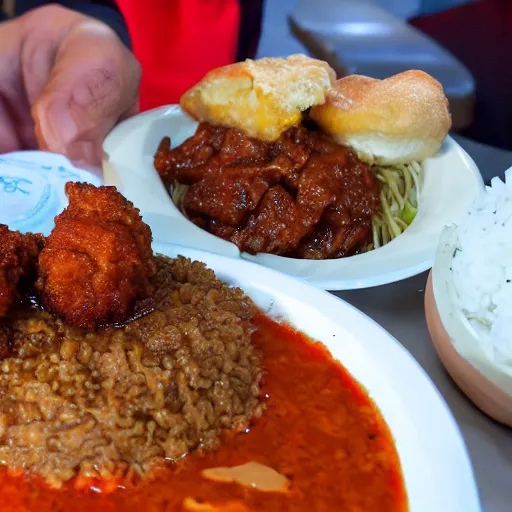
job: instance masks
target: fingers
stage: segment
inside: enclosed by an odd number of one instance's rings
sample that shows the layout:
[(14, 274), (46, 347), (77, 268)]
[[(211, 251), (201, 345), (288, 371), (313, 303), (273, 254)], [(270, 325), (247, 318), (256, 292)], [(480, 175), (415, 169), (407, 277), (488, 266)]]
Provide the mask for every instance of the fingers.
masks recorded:
[(23, 82), (20, 66), (20, 55), (22, 44), (22, 22), (18, 20), (0, 23), (0, 148), (0, 153), (26, 149), (34, 149), (36, 145), (34, 130)]
[(101, 160), (101, 145), (104, 138), (119, 120), (134, 112), (137, 106), (140, 67), (132, 55), (111, 29), (102, 23), (85, 18), (70, 31), (59, 45), (49, 78), (33, 107), (32, 112), (36, 126), (36, 135), (42, 148), (63, 154), (76, 161), (82, 160), (91, 164), (99, 164)]
[(21, 63), (23, 79), (28, 102), (31, 107), (34, 104), (44, 88), (50, 74), (55, 61), (59, 42), (55, 34), (51, 34), (46, 30), (39, 31), (32, 31), (24, 40), (21, 52)]
[(119, 120), (129, 116), (137, 110), (137, 93), (140, 76), (140, 70), (137, 62), (111, 29), (102, 23), (59, 6), (51, 5), (33, 10), (17, 20), (0, 24), (0, 152), (34, 148), (37, 140), (42, 148), (65, 154), (72, 159), (98, 165), (101, 159), (101, 145), (105, 136)]
[(16, 127), (11, 116), (4, 99), (0, 95), (0, 154), (6, 153), (19, 150), (22, 147), (22, 143), (17, 133)]

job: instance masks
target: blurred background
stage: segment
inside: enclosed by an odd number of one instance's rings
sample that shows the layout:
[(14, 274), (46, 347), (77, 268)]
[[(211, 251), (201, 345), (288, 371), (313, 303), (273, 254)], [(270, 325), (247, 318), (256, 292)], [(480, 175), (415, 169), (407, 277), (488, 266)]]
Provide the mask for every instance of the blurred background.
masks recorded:
[(431, 74), (441, 82), (449, 99), (453, 120), (452, 134), (471, 155), (486, 178), (500, 174), (512, 164), (512, 77), (510, 53), (512, 46), (512, 1), (506, 0), (266, 0), (261, 38), (257, 56), (284, 56), (292, 53), (305, 51), (311, 55), (327, 60), (340, 76), (357, 73), (378, 78), (384, 78), (407, 69), (421, 69)]
[[(449, 99), (453, 122), (452, 134), (476, 162), (486, 181), (512, 165), (512, 72), (509, 55), (512, 47), (512, 0), (173, 0), (152, 0), (146, 3), (135, 0), (116, 0), (127, 20), (136, 54), (143, 64), (144, 72), (141, 90), (141, 105), (143, 110), (166, 103), (176, 103), (183, 92), (196, 83), (208, 70), (246, 57), (285, 56), (295, 53), (305, 53), (328, 61), (340, 77), (356, 73), (382, 79), (409, 69), (420, 69), (432, 75), (441, 82)], [(240, 29), (233, 32), (234, 20), (241, 17)], [(159, 29), (148, 30), (149, 25)]]
[[(422, 69), (442, 82), (449, 101), (453, 119), (452, 134), (477, 163), (485, 179), (499, 174), (512, 165), (512, 72), (510, 54), (512, 47), (512, 0), (146, 0), (115, 0), (127, 22), (135, 53), (143, 65), (144, 72), (141, 87), (141, 109), (145, 110), (167, 103), (176, 103), (183, 92), (196, 83), (208, 70), (246, 57), (285, 56), (295, 53), (305, 53), (328, 61), (340, 76), (357, 73), (377, 78), (384, 78), (408, 69)], [(16, 11), (17, 0), (4, 0), (4, 8), (13, 15)], [(47, 2), (34, 0), (33, 5)]]

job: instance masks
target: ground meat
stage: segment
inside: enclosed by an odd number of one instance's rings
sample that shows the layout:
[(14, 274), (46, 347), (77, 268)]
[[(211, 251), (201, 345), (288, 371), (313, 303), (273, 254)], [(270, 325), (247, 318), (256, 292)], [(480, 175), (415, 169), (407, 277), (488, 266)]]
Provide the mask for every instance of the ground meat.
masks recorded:
[[(83, 476), (109, 478), (132, 472), (143, 475), (164, 460), (175, 461), (195, 449), (208, 450), (217, 448), (222, 429), (245, 429), (252, 417), (260, 416), (263, 407), (259, 400), (260, 358), (251, 343), (252, 318), (257, 309), (241, 290), (228, 287), (200, 263), (181, 258), (174, 260), (157, 257), (158, 271), (152, 282), (155, 287), (156, 310), (122, 328), (91, 331), (66, 326), (63, 322), (29, 305), (14, 312), (8, 317), (10, 357), (0, 362), (0, 459), (11, 469), (23, 469), (39, 473), (52, 484), (58, 485), (79, 473)], [(4, 325), (0, 338), (7, 332)]]
[(265, 252), (297, 258), (320, 259), (344, 257), (366, 250), (372, 240), (371, 219), (380, 212), (380, 187), (377, 179), (368, 166), (350, 150), (337, 144), (319, 132), (303, 126), (289, 128), (277, 142), (264, 142), (248, 137), (237, 130), (211, 126), (202, 122), (194, 135), (177, 148), (171, 149), (169, 138), (162, 140), (153, 164), (169, 187), (180, 185), (188, 187), (177, 201), (183, 212), (192, 222), (218, 236), (232, 242), (242, 250), (251, 253)]
[(4, 323), (4, 321), (0, 319), (0, 360), (7, 358), (10, 352), (10, 347), (11, 331), (8, 325)]

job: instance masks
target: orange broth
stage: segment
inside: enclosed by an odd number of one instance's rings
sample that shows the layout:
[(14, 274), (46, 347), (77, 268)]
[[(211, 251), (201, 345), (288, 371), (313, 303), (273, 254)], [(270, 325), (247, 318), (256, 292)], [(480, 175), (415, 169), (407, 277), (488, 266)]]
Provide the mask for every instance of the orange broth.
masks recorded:
[[(0, 471), (1, 510), (5, 512), (61, 512), (65, 511), (88, 512), (183, 511), (183, 500), (190, 496), (200, 502), (226, 506), (225, 512), (258, 511), (281, 511), (406, 512), (408, 508), (406, 494), (398, 456), (389, 430), (373, 402), (343, 367), (334, 361), (322, 344), (312, 342), (303, 334), (260, 314), (255, 320), (258, 329), (254, 336), (254, 343), (262, 350), (265, 375), (262, 390), (268, 409), (245, 433), (228, 433), (220, 450), (202, 455), (194, 453), (170, 469), (160, 471), (153, 479), (127, 485), (108, 493), (101, 483), (83, 490), (77, 490), (77, 482), (72, 482), (60, 489), (51, 489), (34, 477), (14, 476)], [(251, 461), (256, 461), (271, 467), (289, 478), (291, 485), (287, 493), (262, 492), (231, 483), (214, 482), (201, 477), (201, 470), (210, 467), (239, 465)]]

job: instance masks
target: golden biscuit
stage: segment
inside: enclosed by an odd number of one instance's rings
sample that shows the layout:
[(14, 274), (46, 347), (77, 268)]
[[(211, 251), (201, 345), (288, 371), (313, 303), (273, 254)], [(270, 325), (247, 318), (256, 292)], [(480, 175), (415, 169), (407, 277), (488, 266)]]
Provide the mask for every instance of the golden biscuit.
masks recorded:
[(364, 160), (386, 164), (408, 163), (415, 160), (420, 161), (436, 153), (451, 127), (451, 118), (448, 107), (448, 101), (440, 83), (429, 75), (421, 71), (413, 70), (395, 75), (383, 81), (359, 75), (348, 76), (336, 81), (328, 93), (327, 100), (323, 105), (312, 108), (310, 114), (313, 120), (338, 143), (352, 147)]
[(302, 117), (302, 112), (315, 105), (320, 105), (325, 102), (327, 92), (335, 78), (335, 72), (324, 62), (299, 54), (285, 58), (265, 58), (253, 61), (249, 59), (244, 62), (234, 64), (212, 70), (196, 85), (182, 96), (180, 102), (181, 108), (199, 121), (241, 130), (248, 136), (267, 141), (277, 140), (283, 132), (292, 126), (300, 124)]

